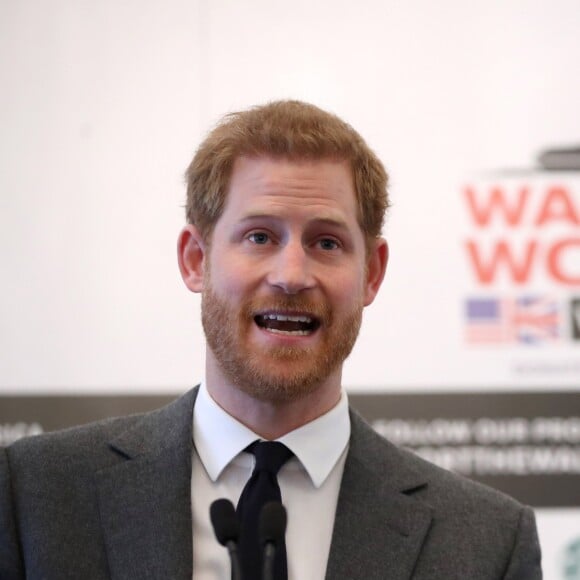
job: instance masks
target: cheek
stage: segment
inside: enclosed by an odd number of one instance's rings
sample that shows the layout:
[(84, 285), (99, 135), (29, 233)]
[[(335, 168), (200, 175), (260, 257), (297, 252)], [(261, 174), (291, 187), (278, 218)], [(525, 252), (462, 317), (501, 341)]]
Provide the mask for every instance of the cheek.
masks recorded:
[(218, 294), (222, 299), (231, 305), (238, 305), (238, 306), (252, 298), (256, 288), (256, 278), (255, 273), (240, 265), (230, 264), (212, 264), (211, 277), (211, 286), (214, 292)]
[(363, 285), (360, 278), (335, 276), (332, 284), (327, 287), (327, 295), (330, 302), (336, 306), (346, 310), (350, 310), (358, 306), (363, 300)]

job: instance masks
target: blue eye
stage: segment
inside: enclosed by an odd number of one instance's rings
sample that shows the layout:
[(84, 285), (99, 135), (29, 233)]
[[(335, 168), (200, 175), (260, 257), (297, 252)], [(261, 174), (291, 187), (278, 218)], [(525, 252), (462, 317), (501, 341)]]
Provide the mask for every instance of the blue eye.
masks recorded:
[(269, 240), (269, 235), (263, 232), (256, 232), (254, 233), (253, 233), (248, 236), (248, 240), (256, 244), (262, 245), (267, 243)]
[(339, 245), (337, 241), (333, 239), (329, 238), (324, 238), (320, 240), (319, 241), (320, 247), (325, 250), (334, 250), (339, 248)]

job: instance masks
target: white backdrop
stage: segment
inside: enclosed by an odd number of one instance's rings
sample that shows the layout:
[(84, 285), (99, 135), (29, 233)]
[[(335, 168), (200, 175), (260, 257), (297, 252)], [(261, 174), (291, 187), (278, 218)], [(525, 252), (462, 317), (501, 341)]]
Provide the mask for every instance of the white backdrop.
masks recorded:
[[(175, 260), (175, 240), (183, 221), (183, 172), (203, 135), (223, 113), (277, 98), (302, 98), (338, 113), (362, 133), (385, 162), (391, 174), (393, 208), (384, 233), (391, 245), (391, 260), (382, 294), (366, 312), (362, 335), (345, 371), (344, 383), (354, 391), (580, 389), (580, 342), (571, 339), (565, 311), (568, 301), (580, 296), (580, 283), (564, 284), (545, 272), (543, 255), (522, 287), (503, 274), (488, 286), (478, 282), (464, 246), (469, 238), (488, 251), (502, 225), (501, 215), (486, 229), (476, 225), (466, 203), (465, 187), (475, 188), (483, 205), (493, 186), (500, 186), (508, 197), (523, 186), (531, 190), (529, 209), (516, 228), (504, 228), (518, 253), (530, 238), (545, 248), (561, 239), (579, 239), (580, 173), (550, 174), (532, 172), (541, 149), (580, 144), (580, 41), (580, 6), (576, 0), (492, 0), (477, 3), (449, 0), (296, 1), (291, 4), (268, 0), (101, 0), (0, 0), (0, 249), (2, 293), (0, 304), (0, 394), (72, 392), (181, 392), (202, 376), (203, 348), (197, 298), (182, 287)], [(561, 336), (532, 347), (515, 342), (477, 346), (466, 342), (465, 299), (475, 296), (506, 298), (523, 290), (549, 295), (563, 306)], [(569, 214), (540, 227), (532, 219), (552, 186), (565, 187)], [(561, 260), (571, 279), (580, 277), (580, 249), (573, 243)], [(570, 534), (580, 536), (579, 514), (571, 512)]]
[[(580, 141), (579, 8), (577, 0), (467, 3), (456, 0), (437, 2), (294, 2), (291, 10), (283, 3), (267, 1), (76, 1), (0, 1), (0, 124), (1, 128), (0, 225), (3, 291), (0, 334), (0, 384), (3, 391), (90, 389), (181, 390), (199, 377), (203, 352), (196, 298), (183, 290), (175, 262), (175, 239), (182, 222), (182, 173), (202, 135), (223, 112), (276, 98), (304, 98), (339, 113), (358, 128), (382, 157), (391, 172), (393, 207), (385, 233), (391, 244), (391, 261), (383, 293), (367, 313), (363, 335), (346, 371), (345, 383), (352, 387), (410, 389), (545, 385), (546, 377), (515, 375), (505, 359), (514, 355), (507, 349), (466, 349), (462, 339), (462, 299), (472, 282), (462, 245), (469, 223), (461, 188), (478, 173), (503, 168), (530, 168), (542, 147)], [(580, 370), (569, 364), (573, 372), (550, 373), (552, 387), (577, 386)], [(558, 354), (564, 362), (578, 361), (578, 347), (559, 345)]]

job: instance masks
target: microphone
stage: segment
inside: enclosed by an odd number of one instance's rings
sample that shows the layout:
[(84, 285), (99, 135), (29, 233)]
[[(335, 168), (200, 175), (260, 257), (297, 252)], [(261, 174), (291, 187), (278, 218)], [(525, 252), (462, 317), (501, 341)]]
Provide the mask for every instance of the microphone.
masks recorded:
[(263, 580), (273, 580), (274, 576), (274, 565), (276, 550), (281, 540), (283, 540), (286, 529), (287, 521), (287, 515), (286, 510), (280, 502), (272, 501), (265, 504), (260, 512), (259, 521), (259, 538), (264, 550), (263, 571)]
[(232, 572), (232, 580), (242, 580), (242, 575), (239, 557), (237, 550), (240, 531), (240, 525), (233, 504), (228, 499), (218, 499), (213, 502), (210, 507), (210, 518), (215, 535), (219, 543), (227, 548), (230, 559)]

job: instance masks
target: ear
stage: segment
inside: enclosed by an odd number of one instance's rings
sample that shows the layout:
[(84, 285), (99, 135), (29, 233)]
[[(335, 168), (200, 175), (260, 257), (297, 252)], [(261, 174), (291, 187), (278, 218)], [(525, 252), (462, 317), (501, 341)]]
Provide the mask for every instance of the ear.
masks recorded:
[(370, 305), (374, 300), (382, 283), (386, 270), (389, 254), (388, 244), (384, 238), (379, 238), (374, 242), (374, 247), (367, 258), (367, 277), (366, 281), (364, 307)]
[(190, 291), (198, 293), (203, 291), (204, 271), (206, 248), (203, 238), (195, 226), (191, 225), (186, 225), (179, 234), (177, 248), (179, 267), (183, 281)]

